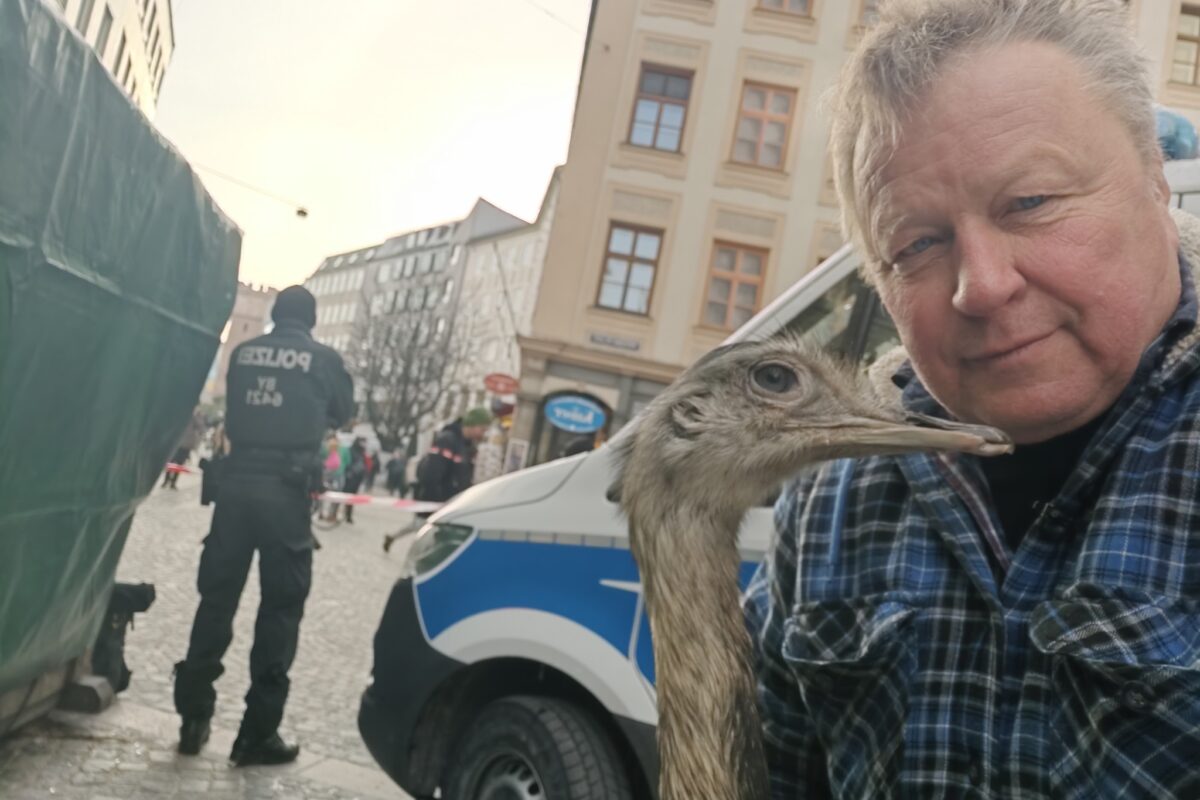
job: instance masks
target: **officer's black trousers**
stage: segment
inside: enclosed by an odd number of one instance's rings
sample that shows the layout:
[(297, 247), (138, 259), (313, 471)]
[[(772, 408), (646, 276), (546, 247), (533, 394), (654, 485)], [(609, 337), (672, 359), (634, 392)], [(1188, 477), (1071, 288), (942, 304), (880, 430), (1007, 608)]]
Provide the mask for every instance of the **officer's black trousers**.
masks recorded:
[(177, 711), (185, 718), (211, 718), (216, 696), (213, 683), (224, 670), (220, 663), (231, 641), (233, 621), (255, 549), (259, 554), (261, 597), (250, 660), (251, 686), (246, 696), (246, 709), (239, 736), (254, 741), (272, 735), (280, 724), (289, 688), (288, 672), (295, 655), (301, 618), (311, 583), (312, 543), (310, 501), (306, 493), (274, 476), (230, 475), (220, 485), (210, 534), (205, 540), (199, 569), (198, 588), (201, 598), (195, 617), (186, 660), (177, 665), (175, 699)]

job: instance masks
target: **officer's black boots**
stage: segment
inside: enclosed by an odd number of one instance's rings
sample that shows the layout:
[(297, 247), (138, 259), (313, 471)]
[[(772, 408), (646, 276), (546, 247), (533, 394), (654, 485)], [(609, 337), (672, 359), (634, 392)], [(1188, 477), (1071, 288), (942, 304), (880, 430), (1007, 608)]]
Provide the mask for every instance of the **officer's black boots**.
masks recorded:
[(229, 759), (237, 766), (266, 765), (277, 765), (291, 763), (297, 759), (300, 749), (299, 745), (285, 743), (277, 732), (266, 739), (255, 742), (250, 742), (239, 737), (234, 743)]
[(210, 721), (206, 719), (197, 719), (184, 719), (180, 729), (180, 739), (177, 752), (184, 755), (197, 755), (208, 740), (210, 735)]

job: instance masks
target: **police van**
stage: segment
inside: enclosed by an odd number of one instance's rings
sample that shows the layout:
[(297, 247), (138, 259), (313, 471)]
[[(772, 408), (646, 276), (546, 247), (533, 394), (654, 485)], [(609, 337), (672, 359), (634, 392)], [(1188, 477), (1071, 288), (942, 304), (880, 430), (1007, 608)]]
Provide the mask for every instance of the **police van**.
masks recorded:
[[(374, 681), (362, 697), (359, 728), (374, 758), (413, 797), (452, 800), (551, 800), (653, 798), (657, 795), (655, 676), (648, 621), (623, 519), (605, 493), (615, 472), (610, 445), (595, 451), (510, 474), (469, 489), (433, 516), (419, 533), (408, 554), (405, 573), (391, 592), (375, 641)], [(846, 245), (730, 336), (728, 342), (761, 339), (785, 330), (801, 334), (847, 360), (866, 365), (895, 346), (897, 333), (876, 295), (858, 276), (859, 257)], [(765, 553), (772, 530), (771, 508), (764, 506), (750, 511), (740, 539), (743, 584)], [(1167, 163), (1176, 207), (1200, 211), (1200, 161)]]

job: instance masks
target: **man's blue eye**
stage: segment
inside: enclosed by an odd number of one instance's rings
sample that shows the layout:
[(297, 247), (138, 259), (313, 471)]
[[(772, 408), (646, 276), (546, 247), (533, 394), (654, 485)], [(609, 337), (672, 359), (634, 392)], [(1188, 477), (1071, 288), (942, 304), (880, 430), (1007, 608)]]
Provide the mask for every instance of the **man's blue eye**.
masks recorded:
[(936, 238), (928, 236), (924, 236), (917, 239), (899, 253), (900, 257), (916, 255), (926, 250), (937, 242)]
[(1030, 210), (1043, 204), (1047, 197), (1043, 195), (1037, 195), (1018, 198), (1015, 202), (1015, 206), (1020, 210)]

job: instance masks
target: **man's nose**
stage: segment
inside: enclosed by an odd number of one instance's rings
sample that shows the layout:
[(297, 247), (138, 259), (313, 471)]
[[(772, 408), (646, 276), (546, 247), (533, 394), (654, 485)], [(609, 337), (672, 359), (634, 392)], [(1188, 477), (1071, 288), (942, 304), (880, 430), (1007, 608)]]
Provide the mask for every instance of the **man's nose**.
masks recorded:
[(997, 229), (986, 220), (970, 220), (961, 224), (955, 234), (957, 257), (957, 284), (952, 303), (955, 309), (966, 316), (981, 317), (990, 315), (1014, 298), (1025, 287), (1025, 279), (1017, 267), (1011, 246), (1003, 232)]

